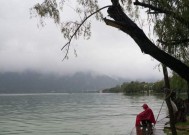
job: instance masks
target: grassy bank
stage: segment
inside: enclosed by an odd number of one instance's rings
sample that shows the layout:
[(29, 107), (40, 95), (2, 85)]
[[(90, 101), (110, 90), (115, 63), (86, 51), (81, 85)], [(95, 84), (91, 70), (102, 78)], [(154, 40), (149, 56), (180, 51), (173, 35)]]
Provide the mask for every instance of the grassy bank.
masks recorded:
[[(189, 135), (189, 116), (187, 116), (187, 122), (180, 122), (176, 123), (176, 127), (178, 135)], [(167, 128), (166, 127), (165, 132), (167, 135), (171, 135), (171, 132), (169, 128)]]

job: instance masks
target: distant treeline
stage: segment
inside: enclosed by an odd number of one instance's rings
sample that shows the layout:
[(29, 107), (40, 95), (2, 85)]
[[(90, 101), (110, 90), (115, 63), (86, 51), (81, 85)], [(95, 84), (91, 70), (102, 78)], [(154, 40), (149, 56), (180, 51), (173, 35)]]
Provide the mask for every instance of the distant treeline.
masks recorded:
[[(155, 93), (162, 93), (163, 91), (162, 92), (164, 85), (164, 81), (162, 78), (162, 80), (155, 82), (151, 83), (147, 82), (141, 82), (137, 81), (125, 82), (122, 84), (112, 88), (102, 90), (102, 92), (107, 93), (118, 93), (120, 92), (129, 94), (136, 93), (142, 93), (146, 92), (150, 90), (154, 92)], [(173, 74), (173, 76), (169, 78), (170, 82), (171, 88), (172, 89), (178, 92), (186, 92), (187, 90), (187, 82), (181, 78), (176, 74)]]

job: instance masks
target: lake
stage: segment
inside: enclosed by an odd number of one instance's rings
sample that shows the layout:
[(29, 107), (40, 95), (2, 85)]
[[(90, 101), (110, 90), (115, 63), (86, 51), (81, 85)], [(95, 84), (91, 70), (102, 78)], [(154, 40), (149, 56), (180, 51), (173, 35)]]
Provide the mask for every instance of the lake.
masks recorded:
[[(135, 118), (138, 113), (142, 111), (141, 105), (146, 102), (154, 112), (155, 117), (157, 117), (163, 101), (163, 96), (126, 96), (122, 94), (88, 93), (75, 93), (71, 94), (63, 93), (54, 93), (52, 94), (0, 94), (0, 135), (65, 135), (129, 135), (133, 128), (135, 123)], [(159, 120), (166, 116), (166, 105), (164, 104), (160, 115)]]

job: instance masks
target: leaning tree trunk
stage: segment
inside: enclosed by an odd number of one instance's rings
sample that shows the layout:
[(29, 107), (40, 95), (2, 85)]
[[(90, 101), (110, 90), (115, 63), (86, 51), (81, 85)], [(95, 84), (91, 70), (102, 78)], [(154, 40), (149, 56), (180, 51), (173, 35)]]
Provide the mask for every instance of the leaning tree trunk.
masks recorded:
[(120, 5), (118, 0), (111, 0), (112, 4), (112, 6), (108, 8), (108, 11), (107, 11), (110, 17), (114, 19), (114, 20), (107, 19), (105, 18), (104, 20), (106, 24), (119, 29), (131, 36), (133, 39), (138, 45), (142, 51), (143, 52), (150, 55), (154, 58), (162, 63), (171, 69), (176, 72), (183, 78), (188, 81), (189, 81), (189, 67), (183, 63), (165, 52), (160, 49), (153, 43), (152, 43), (140, 28), (124, 13), (121, 6)]
[[(175, 117), (173, 112), (173, 108), (170, 101), (171, 92), (170, 91), (168, 92), (167, 90), (166, 95), (166, 99), (165, 100), (169, 111), (170, 121), (170, 125), (172, 133), (172, 135), (177, 135), (177, 133), (175, 125)], [(166, 66), (162, 64), (164, 77), (165, 87), (169, 89), (170, 89), (170, 85), (168, 76), (167, 67)]]

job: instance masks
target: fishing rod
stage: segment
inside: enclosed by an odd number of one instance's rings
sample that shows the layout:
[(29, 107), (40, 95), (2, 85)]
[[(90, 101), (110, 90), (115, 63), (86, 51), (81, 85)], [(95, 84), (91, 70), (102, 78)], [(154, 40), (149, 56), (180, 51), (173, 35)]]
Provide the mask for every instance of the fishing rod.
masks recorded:
[(157, 116), (155, 122), (156, 120), (156, 123), (154, 124), (154, 128), (156, 124), (159, 117), (161, 111), (165, 100), (163, 100), (161, 107)]
[[(164, 103), (167, 98), (172, 94), (172, 89), (169, 94), (170, 95), (167, 95), (163, 101), (160, 109), (158, 115), (156, 119), (156, 123), (158, 119), (161, 111)], [(171, 90), (167, 88), (165, 88), (164, 91), (165, 94), (165, 90)], [(154, 124), (154, 128), (155, 126), (157, 124)], [(167, 117), (166, 115), (165, 119)], [(163, 117), (163, 119), (164, 119), (164, 118)]]

